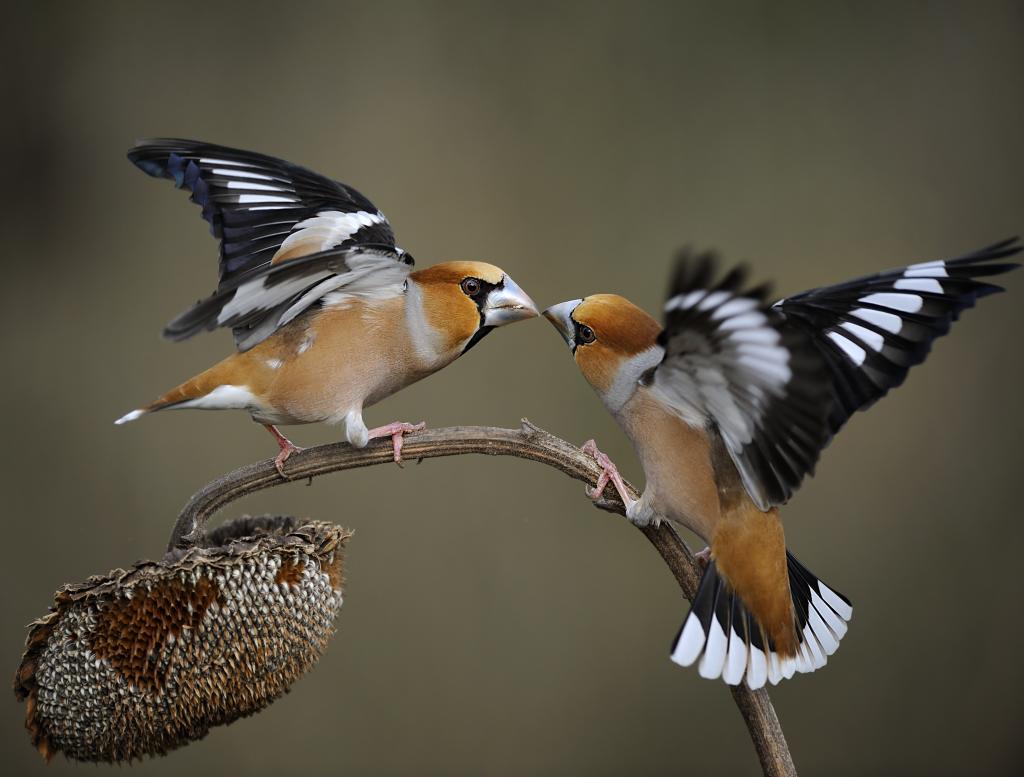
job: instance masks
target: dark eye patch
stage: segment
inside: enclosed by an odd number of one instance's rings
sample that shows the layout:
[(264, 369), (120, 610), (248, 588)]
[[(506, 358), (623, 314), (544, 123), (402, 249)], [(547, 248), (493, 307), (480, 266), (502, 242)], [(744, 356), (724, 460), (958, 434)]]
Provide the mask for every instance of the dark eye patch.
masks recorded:
[(504, 279), (500, 284), (495, 284), (470, 276), (460, 281), (460, 289), (476, 303), (479, 315), (479, 328), (463, 349), (463, 355), (474, 346), (494, 328), (485, 325), (485, 315), (484, 306), (489, 295), (493, 290), (504, 286)]
[(474, 277), (467, 277), (461, 281), (460, 286), (461, 290), (469, 297), (479, 302), (481, 295), (485, 296), (494, 286)]
[(597, 339), (596, 334), (592, 328), (584, 324), (574, 321), (575, 329), (575, 336), (574, 338), (577, 345), (584, 345), (592, 343)]

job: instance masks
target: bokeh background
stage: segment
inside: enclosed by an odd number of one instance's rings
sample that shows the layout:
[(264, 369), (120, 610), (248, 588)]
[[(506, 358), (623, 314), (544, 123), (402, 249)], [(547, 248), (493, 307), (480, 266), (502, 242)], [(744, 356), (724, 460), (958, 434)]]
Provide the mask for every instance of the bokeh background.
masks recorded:
[[(362, 189), (385, 211), (422, 267), (448, 258), (482, 258), (503, 265), (542, 305), (608, 289), (658, 310), (672, 252), (686, 242), (748, 261), (783, 294), (901, 264), (956, 255), (1023, 230), (1024, 6), (1018, 3), (917, 4), (667, 3), (24, 3), (5, 3), (2, 30), (3, 239), (3, 510), (6, 518), (0, 665), (15, 671), (27, 623), (45, 612), (57, 585), (161, 553), (176, 512), (194, 490), (219, 474), (275, 452), (270, 437), (240, 414), (169, 413), (116, 429), (113, 419), (222, 357), (232, 347), (225, 331), (175, 345), (158, 337), (164, 323), (214, 286), (216, 247), (187, 196), (134, 170), (123, 154), (138, 136), (181, 135), (259, 150), (308, 165)], [(227, 513), (278, 511), (340, 522), (355, 529), (339, 633), (320, 666), (271, 708), (170, 756), (130, 767), (140, 774), (757, 774), (755, 755), (727, 689), (669, 663), (666, 649), (688, 607), (651, 546), (624, 521), (591, 509), (580, 485), (533, 463), (469, 457), (358, 471), (260, 493)], [(772, 691), (798, 767), (806, 774), (1018, 774), (1024, 762), (1020, 601), (1024, 532), (1019, 505), (1024, 274), (1005, 279), (1010, 291), (971, 311), (900, 390), (847, 427), (785, 513), (789, 544), (809, 567), (856, 602), (853, 628), (827, 668)], [(592, 436), (639, 482), (634, 455), (545, 322), (533, 321), (497, 332), (464, 360), (369, 411), (368, 420), (513, 425), (523, 416), (574, 442)], [(22, 709), (11, 697), (0, 709), (0, 758), (8, 774), (38, 774), (44, 768), (22, 728)], [(300, 445), (335, 440), (336, 428), (291, 429)], [(50, 776), (83, 770), (58, 757)]]

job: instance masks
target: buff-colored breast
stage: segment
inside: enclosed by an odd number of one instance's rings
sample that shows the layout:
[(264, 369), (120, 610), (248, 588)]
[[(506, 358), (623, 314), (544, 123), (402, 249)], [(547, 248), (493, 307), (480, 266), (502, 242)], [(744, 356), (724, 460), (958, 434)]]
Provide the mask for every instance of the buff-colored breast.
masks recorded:
[(282, 334), (278, 342), (267, 341), (266, 353), (254, 354), (255, 358), (264, 360), (263, 377), (269, 379), (261, 397), (284, 422), (298, 423), (336, 420), (350, 410), (372, 405), (428, 373), (413, 352), (404, 319), (404, 297), (371, 304), (355, 301), (341, 307), (323, 309), (311, 318), (307, 326)]
[(719, 498), (708, 437), (704, 430), (692, 427), (666, 408), (645, 387), (639, 387), (619, 412), (619, 421), (631, 439), (641, 461), (646, 478), (645, 497), (655, 512), (688, 528), (709, 542), (720, 518)]

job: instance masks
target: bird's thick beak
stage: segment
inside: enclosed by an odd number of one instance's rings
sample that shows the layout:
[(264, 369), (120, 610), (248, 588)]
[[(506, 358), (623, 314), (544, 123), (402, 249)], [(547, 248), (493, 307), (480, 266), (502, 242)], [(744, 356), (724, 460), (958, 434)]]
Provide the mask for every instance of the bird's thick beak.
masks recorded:
[(482, 310), (484, 317), (483, 326), (488, 327), (495, 327), (538, 316), (539, 312), (531, 299), (511, 278), (506, 275), (501, 284), (493, 289), (488, 295)]
[(571, 317), (574, 310), (583, 300), (579, 299), (574, 299), (551, 306), (543, 312), (543, 316), (548, 319), (563, 337), (570, 349), (575, 349), (575, 325)]

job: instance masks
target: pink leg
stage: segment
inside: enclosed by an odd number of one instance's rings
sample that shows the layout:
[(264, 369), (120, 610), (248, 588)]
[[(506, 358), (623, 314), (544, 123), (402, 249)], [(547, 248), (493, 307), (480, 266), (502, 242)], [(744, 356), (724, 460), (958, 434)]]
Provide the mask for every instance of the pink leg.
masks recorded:
[(401, 454), (404, 434), (423, 430), (426, 426), (424, 421), (414, 424), (406, 422), (394, 422), (390, 424), (369, 430), (368, 435), (368, 439), (374, 439), (389, 436), (392, 438), (393, 451), (393, 456), (395, 463), (401, 464), (402, 460)]
[(602, 472), (593, 490), (588, 490), (588, 495), (595, 500), (600, 498), (609, 482), (611, 482), (628, 509), (636, 500), (629, 495), (624, 482), (616, 466), (609, 457), (598, 449), (595, 442), (592, 438), (583, 444), (582, 449), (583, 453), (593, 456), (598, 465), (602, 467)]
[(278, 443), (280, 450), (274, 461), (277, 470), (283, 479), (291, 479), (285, 473), (284, 468), (284, 464), (291, 454), (295, 452), (299, 452), (303, 449), (295, 445), (287, 438), (273, 425), (267, 424), (262, 424), (272, 435)]

